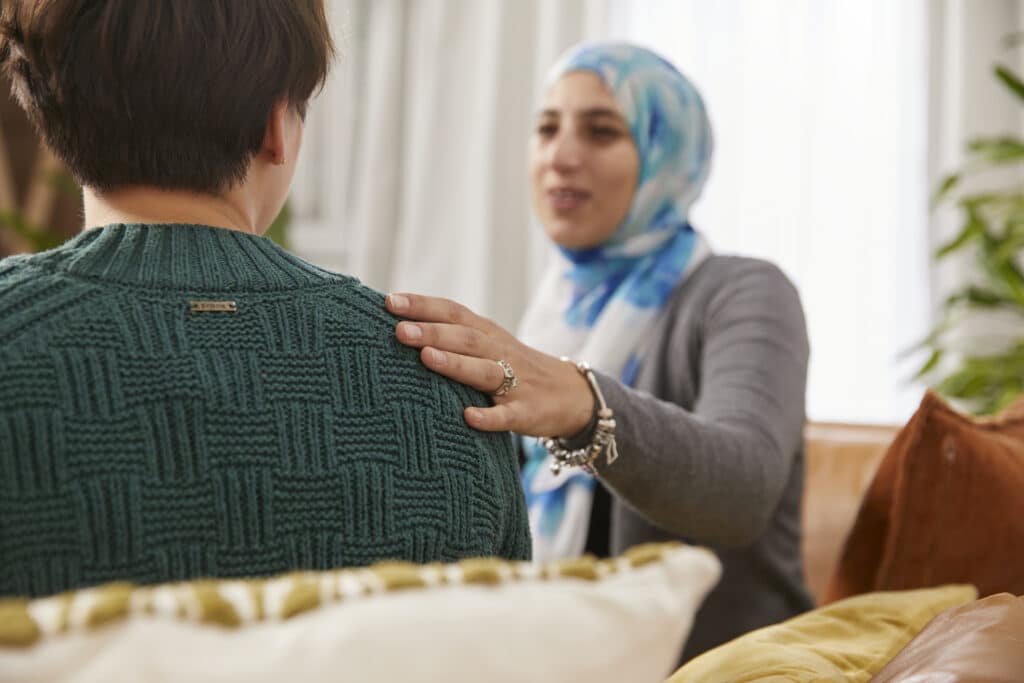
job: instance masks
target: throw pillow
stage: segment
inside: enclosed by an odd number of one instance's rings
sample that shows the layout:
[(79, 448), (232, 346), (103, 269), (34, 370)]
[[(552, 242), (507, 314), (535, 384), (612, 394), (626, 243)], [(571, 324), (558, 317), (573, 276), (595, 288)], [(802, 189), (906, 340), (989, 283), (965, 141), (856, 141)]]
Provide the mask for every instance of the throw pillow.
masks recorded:
[(526, 681), (661, 681), (673, 669), (700, 603), (720, 577), (719, 560), (708, 550), (674, 544), (639, 546), (619, 558), (603, 561), (586, 558), (544, 566), (477, 558), (449, 565), (380, 564), (368, 569), (292, 574), (270, 580), (207, 581), (139, 588), (116, 584), (41, 600), (0, 602), (0, 680), (7, 682), (60, 681), (82, 683), (129, 681)]
[(953, 585), (944, 587), (911, 591), (874, 593), (850, 598), (814, 610), (781, 623), (751, 632), (701, 655), (685, 665), (669, 679), (669, 683), (742, 683), (776, 681), (791, 683), (862, 683), (883, 667), (930, 619), (947, 608), (963, 604), (976, 598), (976, 590), (970, 586)]
[(827, 591), (826, 601), (871, 591), (909, 589), (953, 583), (975, 584), (982, 596), (1000, 592), (1024, 593), (1024, 470), (1024, 403), (1017, 404), (996, 418), (972, 418), (956, 411), (930, 391), (909, 423), (901, 431), (881, 463), (864, 498)]

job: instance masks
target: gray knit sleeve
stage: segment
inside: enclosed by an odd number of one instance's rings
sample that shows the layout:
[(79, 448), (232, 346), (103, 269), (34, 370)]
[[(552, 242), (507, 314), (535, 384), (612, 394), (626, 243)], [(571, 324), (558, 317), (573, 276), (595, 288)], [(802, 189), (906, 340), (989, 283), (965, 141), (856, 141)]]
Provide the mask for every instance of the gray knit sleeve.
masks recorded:
[[(688, 378), (697, 387), (692, 410), (627, 387), (607, 376), (599, 376), (600, 385), (616, 415), (619, 458), (612, 466), (597, 467), (606, 485), (628, 505), (658, 526), (699, 543), (734, 546), (749, 543), (761, 533), (771, 519), (786, 484), (795, 455), (801, 445), (805, 410), (805, 391), (809, 351), (805, 320), (796, 290), (780, 270), (765, 262), (745, 260), (742, 265), (715, 278), (704, 294), (681, 304), (695, 309), (676, 317), (675, 326), (665, 330), (671, 340), (689, 340), (677, 353), (694, 353), (694, 362), (671, 364), (674, 368), (694, 367), (699, 378)], [(664, 380), (670, 387), (676, 378), (668, 377)]]

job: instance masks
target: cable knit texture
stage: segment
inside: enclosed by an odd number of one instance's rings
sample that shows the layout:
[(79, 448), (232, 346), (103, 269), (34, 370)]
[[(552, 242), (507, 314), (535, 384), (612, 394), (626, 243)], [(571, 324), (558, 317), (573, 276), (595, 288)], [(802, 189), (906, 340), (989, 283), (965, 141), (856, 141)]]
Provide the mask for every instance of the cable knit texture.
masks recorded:
[[(54, 251), (0, 260), (0, 595), (40, 596), (115, 580), (149, 583), (200, 577), (261, 576), (292, 570), (364, 565), (389, 558), (428, 562), (488, 555), (520, 560), (529, 557), (530, 538), (510, 435), (478, 433), (464, 425), (463, 407), (489, 405), (485, 396), (426, 371), (415, 352), (398, 344), (381, 295), (350, 278), (316, 268), (262, 238), (224, 229), (183, 225), (114, 225), (87, 231)], [(236, 312), (192, 312), (190, 301), (235, 301)]]

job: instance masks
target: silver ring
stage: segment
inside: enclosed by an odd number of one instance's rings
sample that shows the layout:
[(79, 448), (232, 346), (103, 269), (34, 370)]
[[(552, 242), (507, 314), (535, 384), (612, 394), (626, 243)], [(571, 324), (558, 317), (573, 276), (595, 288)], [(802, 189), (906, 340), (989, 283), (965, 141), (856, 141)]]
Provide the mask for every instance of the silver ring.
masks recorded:
[(506, 395), (514, 388), (518, 386), (518, 380), (510, 363), (503, 359), (496, 361), (503, 371), (503, 381), (500, 387), (490, 394), (495, 397), (500, 397)]

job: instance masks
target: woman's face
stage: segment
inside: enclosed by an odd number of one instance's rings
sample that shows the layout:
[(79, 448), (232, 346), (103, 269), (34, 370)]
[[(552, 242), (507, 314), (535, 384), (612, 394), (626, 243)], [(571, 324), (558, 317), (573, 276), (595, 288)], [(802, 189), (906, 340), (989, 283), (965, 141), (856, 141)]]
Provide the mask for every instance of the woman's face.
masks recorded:
[(578, 250), (599, 246), (611, 237), (628, 213), (637, 184), (640, 164), (638, 153), (627, 124), (620, 112), (612, 94), (595, 73), (577, 70), (562, 77), (548, 91), (530, 144), (529, 163), (535, 209), (548, 237), (561, 247)]

